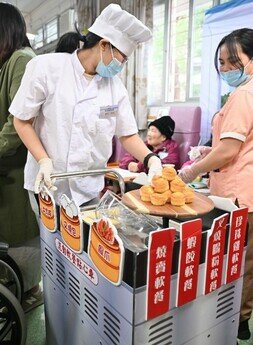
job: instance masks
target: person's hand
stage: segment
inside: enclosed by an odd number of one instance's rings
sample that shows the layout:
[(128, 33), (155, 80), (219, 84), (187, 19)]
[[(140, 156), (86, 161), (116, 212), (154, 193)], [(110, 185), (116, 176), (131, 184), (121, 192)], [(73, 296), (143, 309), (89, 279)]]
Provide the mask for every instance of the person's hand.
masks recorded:
[(53, 170), (53, 164), (51, 159), (49, 158), (44, 158), (40, 160), (39, 159), (38, 165), (39, 163), (39, 171), (36, 177), (35, 181), (35, 185), (34, 187), (35, 193), (39, 193), (40, 191), (40, 185), (42, 181), (43, 181), (46, 187), (53, 191), (57, 189), (53, 184), (53, 182), (50, 176), (52, 174)]
[(193, 181), (199, 174), (199, 172), (196, 168), (194, 164), (190, 166), (188, 166), (184, 168), (179, 172), (179, 176), (185, 183), (189, 183)]
[(162, 164), (160, 159), (156, 156), (152, 156), (148, 161), (148, 166), (149, 170), (148, 175), (148, 180), (150, 183), (153, 177), (153, 176), (158, 175), (162, 175)]
[(128, 166), (128, 170), (131, 172), (138, 172), (139, 171), (138, 167), (138, 163), (134, 162), (130, 162)]

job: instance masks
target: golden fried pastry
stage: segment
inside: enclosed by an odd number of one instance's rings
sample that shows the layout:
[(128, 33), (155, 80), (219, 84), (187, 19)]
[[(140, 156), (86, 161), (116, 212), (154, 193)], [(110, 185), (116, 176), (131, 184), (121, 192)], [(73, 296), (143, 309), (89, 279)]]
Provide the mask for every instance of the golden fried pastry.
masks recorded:
[(155, 192), (158, 193), (163, 193), (167, 190), (169, 189), (169, 185), (168, 181), (164, 178), (160, 176), (154, 176), (151, 183), (153, 187)]
[(167, 201), (165, 202), (170, 203), (171, 201), (171, 195), (173, 193), (169, 190), (167, 190), (167, 191), (162, 194), (165, 194), (166, 195)]
[(150, 195), (151, 203), (154, 205), (158, 206), (162, 206), (166, 204), (167, 198), (166, 192), (162, 193), (154, 193)]
[(171, 198), (171, 204), (175, 206), (181, 206), (185, 205), (185, 197), (183, 193), (181, 192), (174, 192), (176, 193), (172, 193)]
[(183, 191), (183, 193), (185, 197), (185, 203), (192, 203), (194, 199), (194, 193), (193, 189), (188, 187), (187, 185)]
[(179, 178), (181, 177), (177, 177), (172, 181), (170, 183), (170, 190), (173, 192), (183, 192), (183, 189), (184, 191), (186, 184)]
[(171, 181), (175, 179), (177, 175), (177, 174), (176, 170), (172, 167), (164, 167), (162, 171), (162, 176), (169, 181)]
[(141, 200), (145, 202), (149, 202), (151, 201), (150, 199), (150, 195), (154, 193), (154, 191), (152, 187), (153, 186), (145, 185), (140, 188), (140, 194)]

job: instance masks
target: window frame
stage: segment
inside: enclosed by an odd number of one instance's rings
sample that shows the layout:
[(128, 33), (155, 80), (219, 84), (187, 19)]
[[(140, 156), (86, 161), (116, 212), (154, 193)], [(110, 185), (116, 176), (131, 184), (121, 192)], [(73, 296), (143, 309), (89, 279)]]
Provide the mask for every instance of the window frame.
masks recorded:
[[(45, 22), (44, 29), (44, 45), (49, 44), (50, 44), (55, 41), (59, 38), (59, 16), (55, 16), (57, 17), (51, 18), (46, 24)], [(49, 36), (48, 35), (48, 24), (49, 26), (51, 22), (52, 24), (55, 20), (56, 22), (56, 38), (52, 40), (48, 41), (49, 38), (55, 35), (55, 32), (53, 35)]]
[[(35, 50), (38, 49), (42, 48), (44, 45), (44, 32), (43, 27), (41, 27), (37, 29), (34, 42), (33, 46)], [(41, 40), (37, 42), (36, 41), (36, 37), (38, 36), (38, 32), (41, 31), (42, 35), (42, 40)], [(37, 44), (40, 43), (41, 43), (41, 46), (38, 47)]]
[[(170, 70), (168, 61), (170, 61), (172, 52), (172, 46), (170, 42), (171, 33), (172, 29), (172, 1), (161, 0), (157, 0), (153, 6), (164, 4), (165, 8), (164, 16), (164, 24), (163, 61), (162, 67), (163, 71), (162, 75), (163, 75), (161, 95), (162, 104), (157, 100), (149, 101), (148, 106), (159, 106), (167, 104), (172, 104), (179, 103), (177, 104), (188, 103), (197, 103), (200, 97), (190, 97), (191, 88), (190, 84), (192, 76), (191, 74), (192, 58), (193, 60), (192, 53), (193, 49), (192, 45), (193, 41), (192, 30), (193, 32), (194, 18), (194, 1), (188, 0), (188, 11), (189, 15), (188, 22), (187, 48), (186, 77), (186, 81), (185, 100), (178, 100), (170, 101), (168, 100), (170, 80), (169, 76)], [(212, 7), (228, 1), (217, 0), (213, 0)]]

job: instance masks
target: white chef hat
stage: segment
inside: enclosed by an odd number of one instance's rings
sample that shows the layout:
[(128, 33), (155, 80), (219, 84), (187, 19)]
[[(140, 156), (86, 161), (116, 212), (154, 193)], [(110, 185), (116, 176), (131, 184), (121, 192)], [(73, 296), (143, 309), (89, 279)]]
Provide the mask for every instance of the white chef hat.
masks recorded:
[(132, 52), (136, 49), (137, 45), (150, 39), (152, 36), (150, 29), (134, 16), (127, 12), (123, 10), (119, 5), (115, 4), (111, 4), (106, 7), (96, 19), (92, 26), (88, 30), (93, 33), (103, 38), (107, 39), (110, 43), (127, 56), (130, 56)]

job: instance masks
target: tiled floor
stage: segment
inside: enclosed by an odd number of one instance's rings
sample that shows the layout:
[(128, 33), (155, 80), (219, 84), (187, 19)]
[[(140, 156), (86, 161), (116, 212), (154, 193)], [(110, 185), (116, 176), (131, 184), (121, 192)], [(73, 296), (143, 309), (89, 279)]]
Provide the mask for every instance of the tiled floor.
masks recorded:
[(44, 308), (44, 304), (34, 309), (28, 313), (26, 314), (28, 330), (27, 328), (27, 338), (26, 345), (50, 345), (46, 343), (45, 324)]

